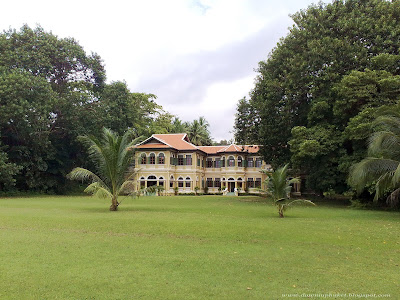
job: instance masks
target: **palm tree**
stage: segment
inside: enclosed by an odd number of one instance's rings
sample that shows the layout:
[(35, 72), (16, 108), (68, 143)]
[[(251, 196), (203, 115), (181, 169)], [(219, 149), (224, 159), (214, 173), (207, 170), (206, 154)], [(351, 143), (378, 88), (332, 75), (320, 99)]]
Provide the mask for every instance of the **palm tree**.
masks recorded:
[(368, 151), (368, 157), (351, 167), (348, 181), (350, 185), (356, 189), (358, 193), (362, 192), (366, 187), (373, 185), (375, 189), (375, 193), (374, 200), (375, 202), (384, 195), (391, 191), (385, 202), (394, 208), (398, 204), (400, 196), (400, 105), (392, 107), (386, 107), (378, 111), (378, 116), (374, 123), (374, 127), (381, 129), (372, 134), (369, 140)]
[(261, 171), (269, 177), (265, 180), (266, 188), (266, 194), (272, 198), (274, 205), (276, 205), (278, 209), (279, 217), (284, 218), (284, 211), (290, 207), (295, 204), (308, 204), (315, 205), (314, 203), (308, 200), (299, 199), (288, 201), (289, 199), (292, 186), (291, 185), (295, 183), (299, 183), (299, 178), (288, 179), (288, 164), (284, 165), (286, 166), (281, 167), (274, 171)]
[(193, 120), (193, 122), (189, 124), (188, 129), (188, 136), (190, 140), (193, 144), (201, 146), (204, 145), (211, 145), (212, 142), (210, 137), (210, 133), (208, 129), (209, 125), (208, 121), (203, 117), (201, 117), (197, 120)]
[(175, 117), (172, 123), (172, 128), (170, 133), (183, 133), (187, 131), (187, 125), (189, 125), (185, 122), (181, 122), (183, 121), (178, 118), (179, 117)]
[(129, 167), (133, 158), (133, 151), (132, 146), (136, 144), (140, 138), (132, 140), (132, 132), (128, 131), (122, 136), (120, 136), (109, 129), (103, 128), (102, 137), (98, 139), (92, 136), (82, 136), (78, 138), (88, 147), (89, 158), (93, 160), (97, 169), (97, 174), (89, 170), (78, 167), (73, 169), (66, 177), (73, 180), (86, 180), (91, 182), (84, 191), (99, 197), (111, 200), (110, 211), (116, 211), (119, 205), (118, 196), (124, 193), (128, 193), (133, 190), (133, 180), (132, 182), (133, 173), (127, 176)]
[(212, 145), (213, 142), (210, 136), (209, 126), (210, 126), (209, 122), (206, 120), (204, 116), (200, 116), (198, 120), (199, 124), (203, 129), (205, 131), (205, 135), (206, 135), (202, 141), (203, 145)]

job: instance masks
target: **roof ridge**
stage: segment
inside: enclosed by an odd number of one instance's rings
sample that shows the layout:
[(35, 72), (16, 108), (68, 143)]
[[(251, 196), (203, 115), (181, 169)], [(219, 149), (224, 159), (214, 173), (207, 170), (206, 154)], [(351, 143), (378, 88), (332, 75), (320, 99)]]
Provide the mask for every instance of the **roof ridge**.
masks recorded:
[(194, 147), (198, 150), (202, 150), (198, 148), (199, 147), (190, 142), (188, 142), (185, 140), (185, 136), (186, 138), (187, 136), (186, 132), (184, 135), (183, 133), (182, 140), (183, 141), (188, 144)]
[(172, 146), (168, 143), (162, 139), (155, 136), (154, 135), (153, 133), (152, 136), (150, 138), (152, 137), (163, 143), (172, 148), (176, 148)]
[(201, 147), (224, 147), (227, 145), (201, 145), (203, 146), (198, 146)]
[(188, 135), (185, 133), (168, 133), (166, 134), (156, 134), (159, 135)]
[(231, 145), (226, 145), (223, 149), (216, 151), (219, 152), (225, 152), (225, 150), (229, 148)]

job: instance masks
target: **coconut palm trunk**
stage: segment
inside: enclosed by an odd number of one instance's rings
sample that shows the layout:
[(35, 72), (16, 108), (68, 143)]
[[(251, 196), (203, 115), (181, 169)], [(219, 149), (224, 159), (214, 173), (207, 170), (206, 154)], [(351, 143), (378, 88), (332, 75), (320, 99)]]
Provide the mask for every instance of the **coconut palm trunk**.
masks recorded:
[(110, 211), (117, 211), (119, 203), (117, 200), (117, 197), (115, 196), (113, 196), (112, 201), (112, 203), (110, 207)]

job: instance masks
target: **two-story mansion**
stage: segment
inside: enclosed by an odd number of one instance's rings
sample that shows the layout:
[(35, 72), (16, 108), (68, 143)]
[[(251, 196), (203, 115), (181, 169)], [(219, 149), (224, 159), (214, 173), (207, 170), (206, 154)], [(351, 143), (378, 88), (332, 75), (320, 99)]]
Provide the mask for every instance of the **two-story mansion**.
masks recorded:
[(266, 177), (261, 171), (271, 167), (264, 163), (258, 152), (259, 146), (241, 146), (237, 145), (215, 146), (197, 146), (191, 143), (186, 134), (155, 134), (135, 147), (135, 173), (136, 189), (157, 185), (163, 186), (167, 193), (174, 193), (174, 188), (178, 188), (180, 193), (191, 193), (195, 191), (195, 187), (199, 187), (199, 192), (203, 192), (206, 186), (209, 192), (217, 192), (222, 189), (230, 192), (239, 191), (258, 191)]

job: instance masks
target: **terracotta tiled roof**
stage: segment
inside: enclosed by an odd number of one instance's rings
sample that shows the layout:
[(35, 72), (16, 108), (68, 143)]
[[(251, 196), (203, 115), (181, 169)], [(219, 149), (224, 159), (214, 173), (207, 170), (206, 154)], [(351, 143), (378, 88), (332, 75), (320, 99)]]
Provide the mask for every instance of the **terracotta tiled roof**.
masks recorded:
[(199, 149), (208, 154), (215, 154), (219, 152), (221, 150), (227, 147), (225, 146), (198, 146)]
[(227, 152), (246, 152), (254, 154), (258, 152), (259, 150), (259, 146), (257, 145), (250, 145), (252, 146), (246, 145), (240, 145), (230, 144), (232, 145), (218, 146), (198, 146), (199, 149), (207, 153), (208, 154), (217, 154)]
[(182, 133), (178, 134), (153, 134), (152, 136), (135, 147), (141, 149), (164, 148), (170, 147), (171, 148), (182, 151), (187, 150), (199, 150), (204, 152), (208, 154), (220, 154), (226, 152), (245, 152), (253, 154), (257, 153), (259, 150), (259, 145), (235, 145), (235, 144), (219, 146), (196, 146), (190, 142), (186, 134)]
[[(146, 140), (137, 146), (135, 147), (138, 148), (142, 149), (149, 148), (156, 148), (169, 147), (173, 148), (177, 150), (196, 150), (198, 149), (195, 145), (191, 144), (186, 134), (153, 134), (150, 138)], [(152, 139), (157, 141), (160, 143), (149, 143)], [(158, 145), (163, 145), (162, 147)]]
[(251, 153), (258, 153), (258, 152), (260, 149), (258, 145), (237, 145), (238, 149), (239, 147), (241, 152), (243, 151)]
[(151, 144), (146, 144), (137, 146), (135, 147), (139, 149), (152, 148), (169, 148), (170, 146), (163, 144), (149, 143)]

